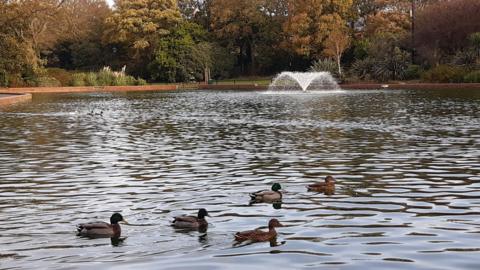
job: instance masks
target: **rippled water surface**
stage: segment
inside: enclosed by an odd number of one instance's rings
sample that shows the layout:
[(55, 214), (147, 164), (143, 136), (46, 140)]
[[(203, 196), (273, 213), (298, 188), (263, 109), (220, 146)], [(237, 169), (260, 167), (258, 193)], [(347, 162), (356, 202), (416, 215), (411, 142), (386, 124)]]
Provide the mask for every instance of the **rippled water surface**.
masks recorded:
[[(193, 92), (35, 95), (32, 102), (4, 109), (0, 113), (0, 269), (89, 269), (93, 268), (128, 269), (243, 269), (247, 268), (308, 269), (480, 269), (480, 91), (354, 91), (298, 94), (268, 94), (260, 92)], [(108, 220), (113, 211), (120, 211), (133, 226), (123, 226), (124, 242), (114, 244), (108, 239), (86, 239), (75, 236), (75, 224), (92, 220)], [(264, 226), (273, 216), (287, 226), (280, 229), (276, 245), (267, 243), (233, 246), (233, 233)], [(208, 234), (175, 231), (168, 225), (174, 215), (193, 214), (202, 206), (210, 211)], [(279, 210), (268, 204), (249, 205), (248, 192), (270, 187), (273, 182), (282, 183), (285, 197)], [(328, 173), (338, 178), (335, 195), (307, 192), (305, 185), (323, 179)]]

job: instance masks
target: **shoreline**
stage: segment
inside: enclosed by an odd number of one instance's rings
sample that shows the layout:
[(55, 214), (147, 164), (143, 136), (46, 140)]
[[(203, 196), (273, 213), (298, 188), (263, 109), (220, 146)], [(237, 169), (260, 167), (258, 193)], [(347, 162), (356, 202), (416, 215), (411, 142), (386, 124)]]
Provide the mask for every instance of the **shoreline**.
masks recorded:
[(0, 92), (0, 108), (11, 105), (19, 103), (31, 101), (32, 99), (32, 94), (28, 93), (11, 93), (6, 94), (2, 92)]
[[(153, 85), (131, 86), (92, 86), (70, 87), (32, 87), (10, 88), (0, 88), (0, 94), (19, 94), (52, 93), (78, 93), (101, 92), (114, 92), (137, 91), (161, 91), (184, 90), (266, 90), (269, 86), (253, 84), (199, 84), (194, 83), (190, 84), (173, 84)], [(416, 90), (465, 89), (471, 89), (480, 90), (480, 83), (390, 83), (348, 83), (339, 85), (342, 89), (351, 90), (357, 89), (362, 90), (388, 89), (397, 90), (409, 89)]]
[[(154, 85), (132, 86), (96, 86), (74, 87), (33, 87), (11, 88), (0, 88), (0, 107), (14, 104), (20, 102), (30, 101), (32, 98), (32, 94), (43, 93), (84, 93), (107, 92), (153, 91), (193, 90), (265, 90), (269, 87), (255, 84), (172, 84), (170, 85)], [(347, 90), (438, 90), (480, 90), (480, 83), (395, 83), (391, 84), (369, 83), (348, 83), (339, 85), (341, 88)]]
[(480, 90), (480, 83), (391, 83), (393, 84), (386, 83), (382, 84), (378, 83), (349, 83), (345, 84), (341, 84), (340, 86), (342, 89), (351, 90), (357, 89), (362, 90), (388, 89), (395, 90), (443, 90), (447, 89), (458, 90), (464, 90), (468, 89), (475, 90)]

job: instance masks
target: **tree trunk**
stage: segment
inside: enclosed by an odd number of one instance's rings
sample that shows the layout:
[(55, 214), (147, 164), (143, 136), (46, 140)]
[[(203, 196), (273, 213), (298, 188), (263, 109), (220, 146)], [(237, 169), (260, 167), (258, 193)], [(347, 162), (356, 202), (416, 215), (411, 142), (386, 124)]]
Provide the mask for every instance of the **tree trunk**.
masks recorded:
[(340, 77), (342, 75), (341, 66), (341, 55), (337, 55), (337, 61), (338, 73)]
[(248, 41), (247, 58), (249, 62), (249, 75), (255, 75), (255, 59), (254, 50), (254, 46), (252, 41), (250, 41), (249, 43)]
[(238, 57), (239, 65), (240, 63), (241, 73), (243, 74), (245, 70), (244, 55), (244, 47), (243, 43), (241, 44), (240, 45), (240, 52)]

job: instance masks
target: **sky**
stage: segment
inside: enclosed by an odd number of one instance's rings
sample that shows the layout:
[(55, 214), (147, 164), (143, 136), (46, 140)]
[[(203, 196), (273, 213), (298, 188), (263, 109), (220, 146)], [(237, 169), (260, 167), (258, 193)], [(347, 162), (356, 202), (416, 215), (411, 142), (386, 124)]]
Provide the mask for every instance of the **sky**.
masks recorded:
[(106, 0), (106, 1), (111, 7), (113, 4), (114, 0)]

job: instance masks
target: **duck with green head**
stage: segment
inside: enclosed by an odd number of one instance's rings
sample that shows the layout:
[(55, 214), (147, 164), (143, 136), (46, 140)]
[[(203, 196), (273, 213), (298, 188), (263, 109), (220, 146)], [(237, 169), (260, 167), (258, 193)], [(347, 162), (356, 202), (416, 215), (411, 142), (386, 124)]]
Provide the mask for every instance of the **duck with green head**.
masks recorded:
[(198, 210), (197, 216), (188, 216), (184, 215), (175, 217), (171, 224), (172, 226), (176, 228), (191, 229), (199, 229), (208, 227), (208, 223), (205, 218), (206, 216), (210, 216), (207, 211), (206, 209), (202, 208)]
[(283, 189), (279, 183), (274, 183), (271, 188), (271, 190), (263, 190), (251, 193), (250, 195), (252, 202), (268, 202), (266, 203), (278, 202), (282, 200), (282, 194), (279, 190)]
[(110, 224), (105, 222), (98, 222), (82, 223), (77, 226), (77, 235), (81, 236), (94, 237), (106, 237), (115, 238), (120, 237), (121, 233), (121, 228), (119, 224), (121, 222), (125, 224), (128, 224), (120, 213), (114, 213), (110, 219)]

